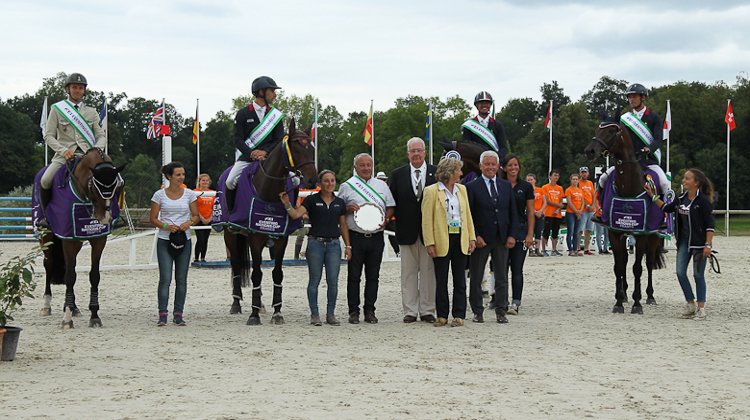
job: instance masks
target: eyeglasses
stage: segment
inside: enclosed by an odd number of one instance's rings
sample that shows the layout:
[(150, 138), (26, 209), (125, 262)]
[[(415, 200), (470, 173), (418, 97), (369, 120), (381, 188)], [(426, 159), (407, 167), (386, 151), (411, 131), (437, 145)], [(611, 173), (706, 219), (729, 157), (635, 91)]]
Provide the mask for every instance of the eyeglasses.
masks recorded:
[(408, 152), (410, 154), (416, 154), (425, 152), (425, 149), (409, 149)]

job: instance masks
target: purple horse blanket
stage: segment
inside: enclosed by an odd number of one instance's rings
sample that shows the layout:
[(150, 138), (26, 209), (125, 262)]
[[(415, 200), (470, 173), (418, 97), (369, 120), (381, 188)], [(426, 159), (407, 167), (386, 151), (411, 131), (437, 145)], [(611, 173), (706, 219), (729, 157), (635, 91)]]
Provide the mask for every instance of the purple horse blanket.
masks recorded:
[[(296, 219), (290, 219), (282, 202), (265, 202), (260, 199), (252, 182), (252, 176), (260, 166), (259, 162), (254, 162), (244, 169), (239, 178), (236, 194), (234, 207), (231, 214), (228, 210), (226, 202), (226, 180), (232, 167), (227, 168), (220, 177), (216, 189), (216, 196), (213, 209), (212, 227), (219, 232), (225, 226), (233, 226), (250, 232), (264, 234), (274, 238), (286, 236), (298, 229), (302, 222), (302, 218)], [(290, 202), (295, 203), (298, 195), (298, 189), (293, 187), (293, 183), (291, 179), (287, 181), (286, 189), (290, 192)]]
[[(614, 186), (614, 176), (610, 176), (600, 195), (600, 201), (602, 205), (602, 220), (611, 230), (639, 235), (659, 233), (661, 226), (665, 219), (665, 213), (650, 199), (645, 191), (636, 197), (622, 197), (617, 195)], [(648, 181), (657, 188), (659, 184), (657, 174), (649, 169), (645, 169), (647, 180), (649, 175), (653, 179)]]
[[(108, 224), (102, 224), (96, 219), (91, 217), (93, 213), (93, 205), (86, 199), (78, 195), (66, 167), (62, 166), (57, 172), (54, 178), (52, 189), (52, 197), (46, 211), (46, 216), (54, 234), (61, 239), (76, 240), (86, 240), (108, 235), (112, 232), (114, 224), (119, 217), (120, 211), (118, 202), (120, 191), (111, 205), (112, 221)], [(35, 234), (41, 234), (35, 223), (42, 217), (42, 211), (39, 193), (41, 178), (47, 167), (45, 167), (35, 176), (32, 198), (32, 218)]]

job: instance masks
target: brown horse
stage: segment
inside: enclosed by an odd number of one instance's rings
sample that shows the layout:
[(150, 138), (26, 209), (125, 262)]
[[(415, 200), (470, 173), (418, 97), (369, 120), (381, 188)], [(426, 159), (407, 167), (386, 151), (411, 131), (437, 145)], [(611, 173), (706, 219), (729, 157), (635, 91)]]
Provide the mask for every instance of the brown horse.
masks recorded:
[[(600, 109), (602, 120), (591, 142), (584, 151), (588, 159), (593, 162), (599, 157), (613, 156), (615, 162), (614, 185), (618, 195), (624, 197), (636, 197), (644, 192), (645, 174), (637, 157), (628, 132), (620, 120), (620, 107), (613, 118)], [(641, 290), (642, 259), (645, 254), (648, 274), (647, 299), (646, 304), (657, 304), (653, 294), (652, 270), (664, 268), (665, 263), (659, 236), (655, 234), (636, 235), (636, 257), (633, 269), (635, 283), (632, 297), (634, 302), (630, 313), (642, 314), (643, 310), (640, 302), (642, 297)], [(624, 313), (623, 301), (627, 301), (627, 289), (626, 270), (628, 259), (627, 234), (609, 229), (609, 237), (615, 261), (614, 270), (616, 278), (616, 302), (612, 313)]]
[[(462, 169), (464, 177), (473, 171), (477, 177), (481, 176), (481, 170), (479, 166), (480, 155), (485, 151), (490, 149), (482, 147), (478, 144), (464, 141), (458, 142), (452, 142), (447, 138), (445, 136), (443, 141), (438, 140), (437, 142), (443, 147), (445, 151), (444, 155), (451, 151), (457, 151), (460, 155), (460, 160), (464, 163)], [(501, 160), (504, 157), (500, 157)]]
[[(232, 270), (233, 302), (230, 313), (234, 314), (241, 313), (242, 287), (248, 280), (250, 253), (252, 258), (252, 312), (247, 322), (248, 325), (261, 325), (259, 314), (261, 307), (261, 282), (262, 278), (261, 263), (261, 252), (269, 239), (273, 240), (275, 247), (275, 263), (272, 275), (274, 284), (272, 305), (274, 310), (271, 321), (274, 324), (283, 324), (284, 320), (281, 314), (283, 272), (282, 267), (283, 257), (289, 237), (271, 238), (265, 234), (243, 231), (236, 233), (226, 230), (224, 234), (225, 244), (229, 250)], [(273, 149), (253, 177), (252, 182), (261, 200), (272, 203), (281, 203), (279, 194), (285, 191), (290, 172), (301, 178), (306, 188), (314, 189), (318, 182), (318, 177), (314, 162), (315, 153), (310, 136), (312, 125), (304, 131), (296, 130), (295, 120), (291, 119), (288, 138)]]
[[(92, 204), (92, 217), (105, 225), (112, 223), (112, 202), (118, 199), (123, 183), (119, 174), (126, 166), (115, 167), (110, 158), (97, 148), (91, 148), (75, 168), (71, 177), (72, 183), (78, 196)], [(66, 292), (64, 310), (65, 314), (62, 323), (64, 329), (73, 328), (72, 316), (80, 316), (81, 312), (76, 305), (74, 290), (76, 279), (76, 258), (83, 245), (83, 240), (62, 240), (49, 230), (40, 235), (40, 244), (53, 243), (44, 252), (44, 265), (46, 273), (45, 298), (41, 316), (51, 315), (51, 284), (66, 284)], [(99, 317), (98, 287), (100, 280), (99, 267), (102, 253), (107, 241), (106, 235), (88, 239), (91, 246), (91, 266), (89, 277), (91, 287), (89, 309), (91, 313), (89, 327), (101, 327), (102, 323)]]

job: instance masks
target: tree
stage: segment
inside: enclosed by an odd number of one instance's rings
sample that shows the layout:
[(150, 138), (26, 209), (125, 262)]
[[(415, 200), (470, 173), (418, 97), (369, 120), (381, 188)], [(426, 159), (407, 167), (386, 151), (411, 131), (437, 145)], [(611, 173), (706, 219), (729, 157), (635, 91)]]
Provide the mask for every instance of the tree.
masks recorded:
[(3, 154), (3, 160), (0, 166), (0, 193), (4, 194), (16, 187), (31, 184), (36, 174), (43, 166), (43, 149), (35, 144), (35, 140), (39, 132), (38, 126), (25, 114), (15, 111), (10, 107), (4, 104), (0, 104), (0, 148)]
[(563, 89), (559, 86), (557, 81), (552, 81), (552, 84), (544, 83), (540, 90), (542, 94), (543, 103), (548, 103), (553, 100), (553, 116), (557, 116), (559, 113), (561, 108), (568, 106), (571, 102), (569, 97), (563, 93)]
[(531, 132), (532, 124), (539, 119), (540, 110), (544, 107), (530, 98), (522, 98), (520, 99), (511, 99), (501, 110), (496, 117), (504, 126), (508, 142), (509, 150), (514, 152), (519, 141)]
[(624, 93), (627, 89), (627, 81), (612, 78), (608, 76), (602, 76), (602, 78), (596, 83), (592, 89), (582, 95), (581, 100), (585, 105), (588, 112), (593, 116), (599, 116), (599, 106), (604, 108), (609, 114), (613, 114), (618, 106), (625, 107), (628, 103)]

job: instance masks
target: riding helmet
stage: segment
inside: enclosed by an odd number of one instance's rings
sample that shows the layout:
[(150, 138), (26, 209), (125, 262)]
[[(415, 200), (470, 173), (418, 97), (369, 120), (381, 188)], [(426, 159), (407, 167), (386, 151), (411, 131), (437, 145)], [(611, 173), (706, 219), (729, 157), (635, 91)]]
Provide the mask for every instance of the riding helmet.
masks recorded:
[(637, 83), (629, 86), (625, 92), (625, 96), (626, 96), (630, 94), (637, 94), (644, 95), (648, 98), (648, 92), (646, 88), (642, 85)]
[(480, 91), (475, 97), (474, 104), (475, 104), (482, 101), (488, 101), (492, 102), (493, 100), (492, 96), (487, 92), (485, 91)]
[(83, 86), (87, 86), (87, 79), (82, 74), (78, 73), (71, 73), (65, 80), (65, 85), (63, 86), (67, 88), (70, 84), (75, 83), (79, 83), (85, 85)]
[(252, 87), (251, 88), (254, 95), (259, 91), (269, 88), (278, 89), (282, 89), (278, 86), (277, 86), (275, 81), (269, 77), (265, 76), (257, 77), (252, 83)]

